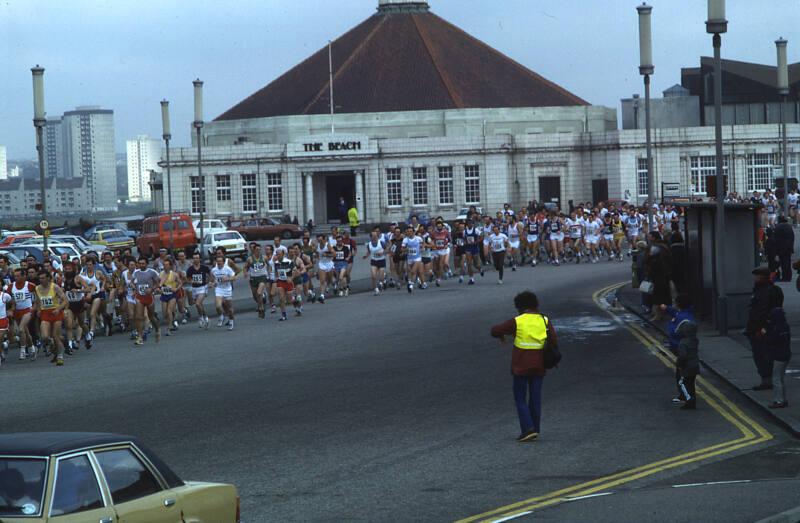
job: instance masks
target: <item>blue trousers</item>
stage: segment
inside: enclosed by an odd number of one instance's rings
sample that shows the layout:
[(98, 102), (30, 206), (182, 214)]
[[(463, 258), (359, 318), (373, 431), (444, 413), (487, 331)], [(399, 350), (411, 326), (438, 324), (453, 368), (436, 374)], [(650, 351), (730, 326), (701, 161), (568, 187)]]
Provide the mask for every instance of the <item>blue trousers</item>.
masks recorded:
[(525, 433), (531, 430), (536, 432), (540, 432), (541, 409), (542, 387), (543, 381), (543, 376), (513, 376), (513, 391), (520, 424), (521, 433)]

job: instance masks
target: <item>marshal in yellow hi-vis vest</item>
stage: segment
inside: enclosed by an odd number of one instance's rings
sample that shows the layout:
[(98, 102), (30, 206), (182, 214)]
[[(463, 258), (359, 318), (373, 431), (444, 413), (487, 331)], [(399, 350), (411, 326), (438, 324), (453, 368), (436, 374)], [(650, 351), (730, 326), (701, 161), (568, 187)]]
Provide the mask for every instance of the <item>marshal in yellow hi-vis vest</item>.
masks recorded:
[(515, 317), (516, 329), (516, 333), (514, 342), (514, 346), (523, 350), (540, 350), (544, 349), (547, 338), (547, 318), (540, 314), (536, 314), (527, 313)]

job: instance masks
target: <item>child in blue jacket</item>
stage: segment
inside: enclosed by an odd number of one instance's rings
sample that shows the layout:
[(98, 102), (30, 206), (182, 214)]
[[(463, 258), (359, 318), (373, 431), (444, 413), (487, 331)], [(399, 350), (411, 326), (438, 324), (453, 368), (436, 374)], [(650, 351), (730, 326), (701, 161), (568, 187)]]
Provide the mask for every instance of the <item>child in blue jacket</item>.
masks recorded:
[(675, 299), (674, 307), (661, 306), (661, 308), (671, 319), (668, 325), (668, 336), (670, 349), (676, 357), (676, 370), (675, 377), (679, 395), (673, 399), (673, 403), (683, 403), (682, 409), (693, 411), (696, 407), (696, 392), (695, 383), (699, 370), (699, 341), (697, 337), (697, 322), (691, 304), (689, 296), (685, 294), (680, 294)]

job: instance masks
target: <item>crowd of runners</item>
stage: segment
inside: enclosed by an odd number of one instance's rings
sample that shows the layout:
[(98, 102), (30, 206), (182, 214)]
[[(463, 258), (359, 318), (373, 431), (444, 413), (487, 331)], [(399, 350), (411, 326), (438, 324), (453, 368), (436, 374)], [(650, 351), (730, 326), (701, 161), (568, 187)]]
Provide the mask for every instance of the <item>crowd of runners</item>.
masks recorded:
[(514, 212), (508, 204), (493, 216), (480, 215), (473, 207), (466, 220), (451, 224), (439, 217), (426, 226), (413, 217), (408, 224), (374, 228), (365, 244), (359, 246), (347, 231), (313, 235), (306, 231), (298, 243), (286, 245), (277, 237), (272, 245), (250, 244), (247, 259), (238, 265), (220, 248), (208, 263), (197, 253), (178, 252), (174, 257), (162, 248), (155, 260), (135, 255), (129, 250), (104, 252), (99, 259), (86, 254), (78, 260), (46, 258), (39, 264), (31, 256), (14, 269), (0, 254), (0, 341), (2, 345), (0, 364), (10, 357), (33, 361), (40, 355), (59, 366), (78, 349), (92, 350), (96, 334), (126, 333), (137, 347), (152, 337), (156, 343), (194, 321), (200, 329), (209, 329), (214, 316), (216, 327), (234, 330), (233, 283), (238, 279), (247, 279), (259, 318), (275, 315), (278, 321), (287, 321), (290, 310), (296, 318), (303, 315), (305, 303), (325, 304), (329, 298), (349, 296), (355, 258), (369, 259), (373, 291), (377, 296), (392, 288), (410, 293), (430, 285), (441, 286), (446, 279), (471, 286), (493, 268), (501, 285), (506, 268), (515, 271), (523, 265), (578, 263), (598, 263), (602, 259), (621, 262), (649, 232), (678, 227), (679, 213), (670, 206), (654, 207), (653, 222), (648, 224), (646, 210), (625, 204), (620, 207), (579, 205), (567, 213), (539, 206)]

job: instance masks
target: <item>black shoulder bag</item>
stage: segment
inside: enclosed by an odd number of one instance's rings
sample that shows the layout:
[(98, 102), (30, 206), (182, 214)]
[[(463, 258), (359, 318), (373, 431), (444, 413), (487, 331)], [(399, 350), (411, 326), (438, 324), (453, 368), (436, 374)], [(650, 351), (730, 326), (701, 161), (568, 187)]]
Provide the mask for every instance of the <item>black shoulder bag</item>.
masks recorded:
[(545, 369), (551, 369), (557, 367), (563, 357), (556, 343), (551, 338), (550, 333), (549, 322), (543, 317), (546, 327), (547, 337), (545, 343), (543, 356)]

